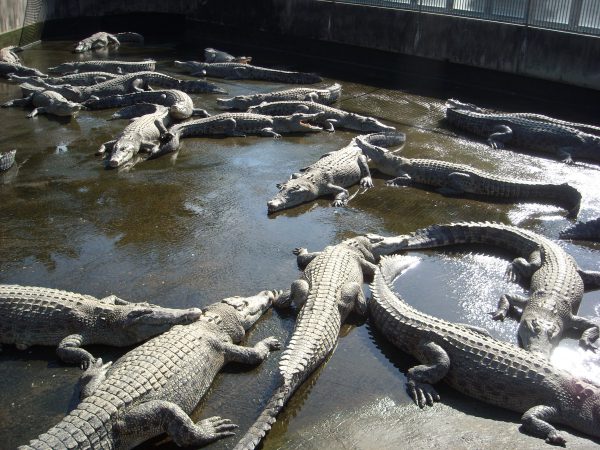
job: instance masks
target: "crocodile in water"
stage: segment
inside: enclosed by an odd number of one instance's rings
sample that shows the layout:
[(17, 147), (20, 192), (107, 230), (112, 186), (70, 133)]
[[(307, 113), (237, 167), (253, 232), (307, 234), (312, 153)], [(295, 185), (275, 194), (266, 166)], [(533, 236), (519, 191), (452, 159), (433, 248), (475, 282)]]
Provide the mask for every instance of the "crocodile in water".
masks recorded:
[(48, 73), (54, 73), (63, 74), (83, 72), (91, 72), (100, 71), (121, 74), (145, 71), (155, 71), (156, 65), (156, 61), (152, 60), (138, 61), (121, 61), (99, 60), (93, 61), (86, 61), (66, 62), (54, 67), (48, 68)]
[(111, 33), (103, 32), (98, 32), (78, 42), (74, 48), (74, 52), (81, 53), (88, 51), (107, 47), (108, 45), (119, 46), (123, 42), (133, 42), (143, 44), (144, 42), (144, 38), (141, 34), (132, 32)]
[(585, 222), (578, 223), (571, 227), (560, 232), (561, 239), (582, 240), (595, 241), (600, 242), (600, 217), (592, 220)]
[(235, 62), (236, 63), (246, 64), (251, 63), (252, 57), (240, 56), (236, 57), (226, 52), (222, 51), (212, 48), (204, 48), (204, 56), (205, 62), (210, 63)]
[(189, 416), (209, 389), (214, 378), (225, 364), (229, 362), (257, 365), (267, 357), (270, 351), (279, 348), (279, 343), (273, 336), (264, 339), (251, 348), (238, 345), (249, 328), (259, 319), (279, 293), (264, 291), (252, 297), (232, 297), (207, 307), (198, 320), (189, 325), (175, 326), (165, 333), (128, 352), (111, 366), (97, 363), (83, 375), (82, 402), (59, 423), (19, 450), (44, 449), (130, 449), (153, 437), (167, 433), (178, 446), (201, 446), (230, 435), (236, 426), (226, 419), (212, 417), (195, 424)]
[(217, 105), (225, 109), (246, 110), (252, 106), (259, 105), (264, 102), (291, 101), (312, 101), (327, 105), (332, 104), (340, 98), (341, 92), (341, 85), (337, 83), (324, 89), (301, 87), (266, 93), (244, 95), (240, 95), (230, 98), (217, 98)]
[(78, 103), (70, 101), (59, 93), (54, 91), (44, 89), (30, 86), (31, 93), (26, 97), (9, 101), (1, 105), (2, 107), (19, 106), (33, 106), (34, 110), (26, 116), (32, 118), (39, 114), (46, 114), (66, 117), (74, 115), (81, 110), (82, 105)]
[(119, 77), (122, 75), (105, 72), (83, 72), (56, 77), (45, 77), (45, 78), (34, 76), (9, 76), (9, 80), (21, 83), (28, 83), (37, 86), (44, 86), (49, 85), (58, 86), (62, 85), (79, 86), (88, 86), (96, 84)]
[(27, 76), (46, 77), (47, 75), (37, 69), (24, 66), (20, 64), (12, 63), (8, 62), (0, 61), (0, 77), (8, 78), (9, 75), (12, 74), (19, 76)]

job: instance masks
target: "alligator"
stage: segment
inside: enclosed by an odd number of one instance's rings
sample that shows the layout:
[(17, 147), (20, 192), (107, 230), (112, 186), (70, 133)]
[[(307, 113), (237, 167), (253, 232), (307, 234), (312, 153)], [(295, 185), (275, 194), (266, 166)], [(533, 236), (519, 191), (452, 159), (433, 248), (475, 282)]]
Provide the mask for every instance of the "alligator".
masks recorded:
[(28, 83), (36, 86), (57, 85), (59, 86), (65, 84), (73, 86), (88, 86), (96, 84), (119, 77), (121, 75), (105, 72), (83, 72), (57, 77), (49, 77), (43, 78), (35, 76), (22, 76), (10, 75), (9, 80), (21, 83)]
[(23, 64), (16, 52), (20, 48), (13, 46), (8, 47), (0, 48), (0, 61), (18, 65)]
[(14, 149), (3, 153), (1, 151), (0, 154), (0, 172), (6, 171), (11, 168), (14, 164), (15, 161), (16, 149)]
[(211, 135), (219, 135), (244, 137), (248, 134), (255, 134), (261, 136), (279, 138), (281, 133), (293, 133), (318, 132), (322, 129), (307, 122), (316, 118), (315, 114), (296, 114), (288, 116), (270, 116), (243, 112), (233, 113), (228, 112), (215, 115), (207, 118), (190, 121), (174, 125), (169, 130), (163, 129), (161, 133), (161, 143), (159, 153), (163, 154), (177, 151), (180, 145), (180, 139), (184, 137)]
[(166, 331), (173, 325), (190, 323), (198, 319), (202, 312), (199, 308), (181, 309), (166, 308), (146, 303), (130, 303), (113, 295), (99, 300), (93, 296), (40, 287), (12, 285), (0, 285), (0, 344), (15, 344), (18, 349), (23, 350), (35, 345), (45, 345), (58, 346), (57, 355), (64, 362), (79, 365), (85, 369), (95, 362), (95, 358), (87, 351), (81, 348), (82, 345), (98, 344), (122, 347), (134, 345)]
[(12, 74), (19, 76), (27, 76), (46, 77), (47, 75), (37, 69), (28, 67), (20, 64), (13, 63), (2, 61), (0, 61), (0, 76), (6, 78)]
[(213, 84), (202, 80), (181, 80), (156, 72), (136, 72), (138, 73), (126, 74), (94, 85), (78, 87), (68, 85), (54, 86), (42, 82), (44, 87), (58, 92), (70, 100), (82, 102), (92, 98), (101, 98), (114, 95), (133, 93), (151, 89), (151, 86), (158, 86), (170, 89), (178, 89), (182, 91), (190, 93), (211, 92), (220, 93), (224, 91)]
[(555, 243), (531, 231), (499, 223), (483, 222), (465, 222), (432, 226), (418, 230), (410, 234), (386, 238), (376, 235), (369, 235), (374, 253), (378, 256), (399, 251), (432, 248), (462, 244), (479, 244), (495, 246), (518, 255), (507, 268), (507, 278), (513, 281), (530, 279), (529, 298), (513, 294), (504, 294), (498, 303), (498, 308), (492, 315), (493, 320), (504, 320), (510, 310), (521, 309), (518, 331), (519, 342), (525, 349), (547, 359), (566, 331), (571, 330), (580, 333), (579, 345), (585, 349), (595, 350), (599, 332), (598, 325), (588, 319), (576, 315), (585, 289), (595, 289), (600, 287), (600, 272), (586, 271), (579, 268), (574, 259)]
[(158, 145), (157, 142), (161, 135), (161, 129), (170, 124), (170, 117), (169, 109), (163, 106), (157, 105), (148, 105), (152, 110), (138, 118), (136, 118), (113, 140), (104, 143), (97, 152), (97, 155), (105, 155), (108, 162), (108, 167), (115, 168), (119, 167), (127, 163), (139, 152), (143, 150), (151, 154), (156, 154)]
[(236, 63), (246, 64), (251, 63), (252, 57), (248, 57), (244, 56), (236, 57), (228, 53), (212, 48), (204, 48), (204, 56), (205, 62), (210, 63), (235, 62)]
[(487, 143), (494, 149), (502, 148), (507, 144), (532, 150), (551, 154), (569, 164), (573, 163), (573, 158), (600, 161), (600, 136), (582, 132), (576, 128), (542, 120), (537, 120), (513, 115), (477, 112), (467, 108), (455, 107), (450, 101), (447, 105), (445, 117), (447, 121), (454, 126), (487, 139)]
[(276, 101), (278, 102), (265, 103), (248, 108), (248, 112), (271, 115), (287, 115), (295, 113), (320, 113), (318, 124), (323, 127), (325, 131), (334, 131), (334, 127), (342, 128), (364, 132), (376, 132), (381, 131), (394, 130), (394, 127), (385, 125), (374, 118), (361, 115), (311, 101)]
[(209, 389), (214, 378), (226, 363), (233, 362), (254, 365), (261, 363), (271, 351), (281, 347), (274, 337), (263, 339), (252, 348), (239, 345), (245, 334), (279, 296), (279, 292), (264, 291), (252, 297), (232, 297), (208, 306), (198, 320), (191, 324), (178, 326), (132, 350), (111, 365), (98, 362), (85, 373), (82, 382), (82, 402), (59, 423), (26, 445), (19, 447), (20, 450), (45, 449), (130, 449), (153, 437), (167, 433), (178, 446), (201, 446), (233, 434), (234, 424), (217, 416), (206, 419), (195, 424), (189, 416)]
[(209, 114), (203, 109), (194, 108), (193, 102), (189, 95), (179, 90), (170, 89), (170, 90), (145, 91), (128, 94), (116, 95), (100, 98), (95, 98), (89, 99), (82, 104), (92, 110), (113, 108), (117, 107), (128, 106), (143, 103), (158, 104), (169, 108), (169, 111), (172, 118), (178, 120), (187, 119), (193, 115), (196, 116), (208, 117)]
[(578, 223), (571, 227), (560, 232), (560, 239), (583, 240), (596, 241), (600, 242), (600, 217), (592, 220), (585, 222)]
[[(357, 144), (357, 138), (353, 138), (349, 145), (339, 150), (325, 154), (315, 163), (293, 174), (288, 181), (277, 185), (279, 192), (274, 198), (267, 202), (268, 213), (272, 213), (299, 205), (325, 195), (336, 195), (332, 206), (341, 206), (346, 205), (349, 199), (349, 194), (346, 188), (358, 183), (364, 188), (369, 188), (373, 186), (366, 158)], [(364, 140), (371, 143), (388, 147), (399, 145), (405, 143), (405, 134), (398, 132), (375, 133), (363, 136)]]
[(82, 105), (78, 103), (70, 101), (57, 92), (31, 86), (31, 93), (25, 97), (20, 99), (14, 99), (1, 105), (2, 107), (21, 106), (34, 106), (33, 111), (26, 116), (32, 118), (40, 114), (47, 114), (66, 117), (67, 116), (73, 116), (81, 110)]
[(297, 248), (294, 252), (297, 256), (298, 264), (304, 271), (302, 278), (292, 283), (290, 295), (278, 303), (281, 307), (293, 303), (300, 308), (294, 331), (289, 343), (280, 360), (278, 385), (263, 411), (239, 443), (235, 446), (235, 450), (254, 449), (274, 423), (278, 414), (301, 384), (322, 364), (335, 348), (341, 326), (350, 312), (354, 310), (361, 315), (365, 315), (367, 310), (366, 300), (362, 288), (364, 276), (372, 276), (376, 267), (369, 240), (364, 237), (359, 236), (325, 248), (322, 252), (309, 253), (303, 248)]
[(302, 87), (266, 93), (247, 95), (239, 95), (232, 98), (217, 98), (217, 105), (225, 109), (246, 110), (252, 106), (258, 105), (264, 102), (289, 101), (312, 101), (328, 105), (334, 103), (340, 98), (341, 92), (341, 85), (336, 83), (331, 86), (323, 89), (304, 88)]
[(193, 76), (204, 76), (222, 78), (233, 80), (243, 79), (250, 80), (257, 80), (299, 84), (311, 84), (321, 82), (322, 78), (316, 74), (279, 70), (239, 63), (230, 62), (218, 63), (211, 63), (191, 61), (174, 61), (176, 67), (186, 70)]
[(137, 33), (131, 32), (113, 33), (115, 34), (104, 32), (98, 32), (78, 42), (74, 48), (74, 52), (79, 53), (104, 48), (110, 45), (119, 46), (121, 42), (133, 42), (143, 44), (144, 42), (144, 37)]
[(459, 392), (487, 403), (524, 414), (521, 419), (524, 431), (554, 445), (564, 445), (566, 440), (549, 422), (564, 424), (594, 437), (600, 437), (600, 386), (555, 367), (545, 358), (530, 353), (511, 344), (497, 340), (479, 328), (456, 324), (422, 313), (406, 303), (401, 297), (394, 293), (393, 280), (402, 271), (415, 262), (415, 257), (395, 256), (382, 258), (371, 285), (372, 298), (369, 303), (370, 320), (385, 337), (401, 350), (413, 356), (421, 363), (408, 370), (406, 386), (407, 392), (421, 409), (440, 400), (440, 396), (432, 385), (442, 380)]
[(145, 71), (155, 71), (156, 65), (156, 61), (152, 60), (136, 61), (120, 61), (97, 60), (93, 61), (84, 61), (66, 62), (54, 67), (48, 68), (49, 73), (67, 74), (72, 73), (101, 71), (120, 74), (131, 73)]
[(407, 158), (395, 155), (383, 148), (373, 145), (362, 137), (358, 137), (356, 143), (379, 171), (387, 175), (395, 177), (387, 182), (388, 185), (397, 186), (427, 185), (435, 187), (440, 194), (447, 195), (454, 195), (473, 194), (479, 196), (513, 200), (541, 200), (558, 204), (568, 209), (568, 218), (576, 218), (579, 211), (582, 196), (578, 190), (566, 183), (558, 184), (550, 184), (534, 182), (525, 182), (488, 173), (466, 165), (453, 163), (432, 159), (425, 159)]

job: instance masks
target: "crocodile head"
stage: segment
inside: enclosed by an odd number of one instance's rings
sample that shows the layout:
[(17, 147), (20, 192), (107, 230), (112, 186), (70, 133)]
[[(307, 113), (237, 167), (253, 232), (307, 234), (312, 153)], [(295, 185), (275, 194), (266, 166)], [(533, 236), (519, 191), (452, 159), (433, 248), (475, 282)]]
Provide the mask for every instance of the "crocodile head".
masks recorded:
[[(561, 326), (556, 317), (552, 317), (553, 315), (540, 309), (535, 309), (535, 317), (522, 317), (518, 329), (518, 338), (522, 347), (531, 352), (536, 353), (545, 358), (549, 358), (553, 348), (557, 345), (560, 340), (563, 331)], [(540, 301), (541, 297), (549, 297), (549, 294), (544, 291), (536, 291), (531, 295), (530, 300)], [(556, 301), (551, 302), (556, 304)]]
[(309, 124), (309, 120), (318, 121), (322, 114), (312, 114), (296, 113), (290, 116), (272, 116), (273, 124), (273, 130), (276, 132), (297, 132), (301, 133), (310, 132), (319, 132), (323, 129), (318, 126)]
[(128, 305), (120, 306), (116, 306), (115, 310), (121, 312), (120, 329), (112, 330), (116, 339), (122, 339), (129, 342), (139, 342), (160, 334), (168, 330), (175, 325), (182, 325), (191, 323), (202, 317), (202, 312), (199, 308), (178, 309), (165, 308), (144, 303), (138, 304), (133, 303)]
[(214, 323), (228, 332), (234, 342), (238, 342), (245, 336), (245, 331), (251, 328), (256, 322), (283, 293), (280, 291), (262, 291), (255, 295), (250, 297), (244, 297), (236, 296), (223, 299), (222, 301), (209, 306), (204, 312), (201, 320)]
[(53, 73), (62, 73), (75, 72), (77, 71), (76, 66), (77, 63), (71, 62), (66, 62), (53, 67), (48, 68), (48, 72)]
[(74, 50), (75, 53), (80, 53), (85, 52), (91, 50), (92, 46), (92, 41), (88, 40), (84, 41), (80, 41), (75, 47)]
[(127, 139), (119, 139), (114, 145), (109, 159), (108, 164), (111, 168), (116, 168), (124, 164), (132, 159), (135, 154), (139, 151), (139, 144)]
[(385, 237), (380, 235), (370, 233), (365, 236), (368, 240), (372, 247), (373, 254), (378, 258), (382, 256), (391, 254), (403, 250), (407, 247), (409, 240), (409, 235), (401, 235), (389, 237)]
[(251, 96), (240, 95), (230, 98), (217, 98), (217, 105), (221, 108), (226, 109), (245, 110), (252, 105)]
[(304, 177), (297, 178), (293, 178), (282, 184), (278, 184), (279, 191), (277, 195), (267, 202), (268, 212), (270, 214), (285, 209), (290, 208), (315, 199), (319, 196), (318, 187), (310, 180)]
[(83, 106), (79, 103), (69, 101), (65, 100), (60, 102), (55, 102), (50, 109), (51, 113), (58, 116), (72, 116), (81, 110)]
[(339, 127), (349, 128), (363, 132), (391, 131), (396, 129), (394, 127), (385, 125), (376, 119), (371, 117), (367, 117), (352, 113), (347, 113), (343, 118), (332, 121), (334, 127), (337, 123)]

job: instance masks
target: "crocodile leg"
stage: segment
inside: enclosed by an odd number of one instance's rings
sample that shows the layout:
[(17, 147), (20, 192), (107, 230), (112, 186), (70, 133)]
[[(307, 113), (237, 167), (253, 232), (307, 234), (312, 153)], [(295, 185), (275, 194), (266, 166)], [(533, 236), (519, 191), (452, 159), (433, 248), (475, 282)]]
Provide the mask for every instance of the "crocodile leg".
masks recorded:
[(227, 419), (222, 419), (217, 416), (202, 420), (196, 425), (180, 406), (172, 402), (161, 400), (152, 400), (135, 406), (126, 412), (120, 419), (117, 430), (123, 435), (132, 434), (138, 437), (145, 435), (149, 437), (165, 432), (172, 438), (176, 445), (185, 447), (192, 446), (201, 446), (235, 434), (231, 431), (238, 426), (233, 424)]
[(585, 291), (600, 289), (600, 271), (590, 271), (579, 268), (577, 270), (584, 283), (584, 287)]
[(503, 294), (500, 299), (496, 311), (491, 313), (493, 320), (498, 320), (503, 321), (507, 316), (511, 307), (514, 308), (518, 308), (522, 310), (527, 304), (529, 300), (527, 297), (522, 296), (515, 294)]
[(341, 287), (340, 303), (340, 307), (345, 309), (354, 307), (353, 308), (355, 312), (362, 317), (366, 316), (368, 306), (361, 285), (355, 282), (350, 282)]
[(79, 364), (82, 369), (87, 369), (96, 359), (87, 351), (79, 347), (84, 343), (84, 337), (79, 334), (74, 334), (66, 337), (60, 342), (56, 352), (60, 359), (66, 363), (75, 364)]
[(46, 114), (47, 112), (47, 111), (45, 107), (38, 107), (31, 111), (27, 116), (28, 118), (32, 118), (37, 116), (39, 114)]
[(297, 255), (297, 264), (302, 271), (315, 257), (316, 257), (323, 252), (315, 252), (309, 253), (306, 248), (297, 248), (293, 250), (293, 254)]
[(112, 305), (128, 305), (132, 303), (118, 297), (114, 295), (110, 295), (108, 296), (97, 300), (100, 302)]
[(80, 377), (79, 382), (80, 398), (81, 400), (93, 394), (97, 387), (106, 379), (106, 373), (112, 364), (112, 360), (105, 364), (104, 364), (101, 358), (99, 358), (91, 364)]
[(112, 152), (113, 147), (116, 142), (116, 140), (112, 140), (106, 142), (100, 146), (100, 147), (96, 153), (96, 155), (104, 155), (108, 150), (108, 153)]
[(299, 279), (294, 281), (291, 285), (290, 290), (290, 294), (285, 300), (285, 302), (278, 303), (278, 306), (286, 307), (293, 303), (297, 310), (302, 307), (308, 298), (310, 287), (307, 281), (303, 279)]
[(595, 344), (600, 336), (600, 330), (597, 324), (587, 318), (574, 315), (571, 318), (571, 327), (576, 330), (581, 331), (581, 336), (579, 340), (579, 345), (586, 350), (596, 351), (599, 347)]
[(465, 193), (472, 192), (472, 190), (467, 187), (471, 184), (471, 177), (469, 174), (460, 172), (454, 172), (448, 175), (448, 185), (437, 190), (440, 194), (445, 195), (459, 195)]
[(408, 173), (404, 172), (403, 173), (399, 173), (401, 174), (395, 178), (386, 181), (386, 185), (391, 186), (399, 187), (404, 186), (408, 186), (412, 184), (412, 179)]
[(275, 337), (271, 336), (260, 341), (253, 347), (247, 347), (223, 342), (219, 343), (220, 347), (224, 352), (225, 358), (228, 362), (234, 362), (252, 365), (257, 365), (264, 361), (272, 350), (277, 350), (281, 348), (281, 344)]
[(513, 133), (512, 129), (505, 125), (498, 125), (494, 127), (494, 132), (488, 137), (487, 142), (493, 149), (501, 149), (505, 147), (505, 144), (511, 140)]
[(108, 42), (107, 43), (108, 45), (112, 44), (116, 46), (116, 47), (120, 46), (120, 42), (116, 36), (108, 35), (107, 38)]
[(407, 390), (409, 394), (418, 406), (422, 408), (426, 405), (431, 405), (440, 399), (439, 395), (431, 385), (441, 381), (446, 375), (450, 367), (450, 360), (448, 355), (443, 348), (431, 341), (421, 341), (419, 344), (419, 352), (427, 364), (418, 365), (409, 369), (407, 376)]
[(572, 149), (569, 147), (563, 147), (558, 150), (557, 153), (558, 156), (561, 161), (562, 162), (566, 164), (573, 164), (572, 154)]
[(270, 127), (266, 127), (262, 129), (259, 132), (260, 135), (266, 137), (272, 137), (277, 139), (282, 137), (281, 136), (281, 135), (277, 133)]
[(484, 328), (465, 323), (456, 323), (456, 325), (458, 325), (468, 329), (474, 332), (481, 334), (485, 336), (491, 337), (490, 333)]
[(360, 170), (360, 180), (359, 185), (364, 188), (369, 188), (373, 187), (373, 184), (371, 176), (368, 165), (368, 161), (367, 157), (363, 154), (358, 156), (358, 163)]
[(364, 259), (361, 259), (360, 262), (361, 268), (363, 272), (363, 275), (368, 278), (372, 278), (377, 270), (377, 265), (370, 262)]
[(564, 446), (566, 441), (553, 426), (547, 422), (553, 420), (560, 421), (561, 417), (557, 409), (549, 406), (540, 405), (531, 408), (523, 414), (522, 419), (523, 429), (530, 434), (544, 439), (551, 444)]
[(539, 270), (542, 264), (542, 259), (540, 250), (536, 250), (531, 253), (528, 260), (524, 258), (515, 258), (507, 268), (505, 273), (507, 280), (515, 282), (519, 280), (525, 280), (531, 278), (531, 277), (535, 271)]

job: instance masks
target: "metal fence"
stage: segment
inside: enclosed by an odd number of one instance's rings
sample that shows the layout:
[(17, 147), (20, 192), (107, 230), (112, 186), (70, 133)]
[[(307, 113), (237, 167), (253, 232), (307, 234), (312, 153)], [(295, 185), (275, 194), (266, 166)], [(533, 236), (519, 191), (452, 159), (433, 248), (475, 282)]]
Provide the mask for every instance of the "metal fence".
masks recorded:
[(45, 17), (45, 9), (43, 0), (27, 0), (23, 24), (19, 41), (19, 46), (22, 47), (35, 43), (41, 39)]
[(600, 0), (341, 0), (340, 3), (352, 3), (452, 15), (519, 24), (587, 34), (600, 35)]

